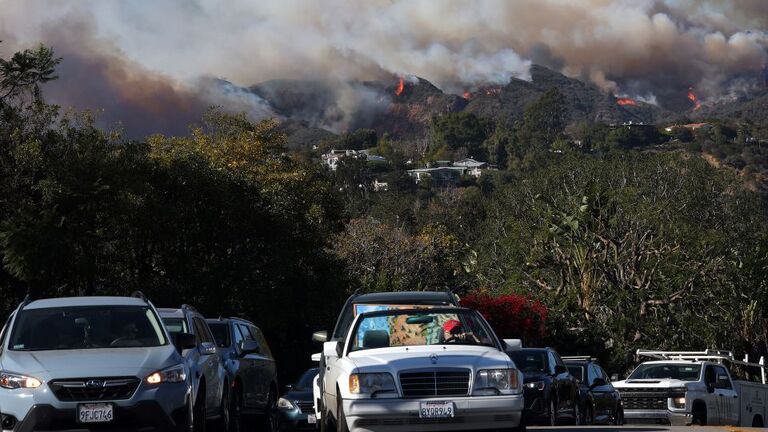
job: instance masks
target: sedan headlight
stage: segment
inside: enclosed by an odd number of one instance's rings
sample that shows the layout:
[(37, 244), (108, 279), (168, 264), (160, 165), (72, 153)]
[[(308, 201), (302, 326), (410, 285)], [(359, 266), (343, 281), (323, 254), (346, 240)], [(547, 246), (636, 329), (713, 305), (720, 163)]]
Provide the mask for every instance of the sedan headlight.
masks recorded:
[(546, 383), (543, 381), (533, 381), (531, 382), (525, 383), (525, 387), (531, 389), (535, 389), (541, 391), (545, 389)]
[(21, 388), (32, 389), (40, 387), (43, 383), (38, 379), (33, 377), (1, 371), (0, 372), (0, 387), (7, 389), (19, 389)]
[(396, 393), (396, 389), (393, 377), (388, 373), (362, 373), (358, 374), (351, 374), (349, 378), (349, 389), (351, 394), (369, 395), (372, 397), (378, 393)]
[(299, 408), (291, 401), (282, 397), (278, 399), (277, 406), (279, 409), (292, 410)]
[(151, 374), (145, 378), (145, 381), (150, 384), (175, 383), (184, 382), (186, 379), (186, 373), (183, 364), (179, 364)]
[(513, 368), (508, 369), (488, 369), (478, 371), (475, 380), (473, 392), (474, 395), (514, 394), (522, 393), (522, 389), (520, 385), (519, 372)]

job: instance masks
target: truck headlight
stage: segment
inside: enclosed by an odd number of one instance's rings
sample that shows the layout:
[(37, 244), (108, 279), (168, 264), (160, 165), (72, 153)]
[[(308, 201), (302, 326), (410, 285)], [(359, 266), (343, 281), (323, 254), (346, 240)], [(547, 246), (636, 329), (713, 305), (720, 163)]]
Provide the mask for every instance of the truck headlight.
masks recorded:
[(32, 389), (40, 387), (43, 383), (38, 379), (33, 377), (1, 371), (0, 372), (0, 387), (7, 389), (19, 389), (21, 388)]
[(175, 383), (184, 382), (186, 379), (186, 373), (183, 364), (179, 364), (160, 371), (156, 371), (145, 378), (145, 381), (150, 384)]
[(349, 377), (349, 389), (351, 394), (369, 395), (372, 397), (379, 393), (396, 393), (396, 389), (393, 377), (390, 373), (362, 373), (358, 374), (351, 374)]
[(684, 409), (686, 405), (686, 398), (684, 397), (675, 397), (677, 398), (673, 398), (673, 407), (677, 409)]
[(487, 369), (478, 371), (475, 380), (473, 391), (473, 395), (515, 394), (523, 392), (520, 384), (521, 380), (519, 378), (517, 369), (511, 368), (507, 369)]

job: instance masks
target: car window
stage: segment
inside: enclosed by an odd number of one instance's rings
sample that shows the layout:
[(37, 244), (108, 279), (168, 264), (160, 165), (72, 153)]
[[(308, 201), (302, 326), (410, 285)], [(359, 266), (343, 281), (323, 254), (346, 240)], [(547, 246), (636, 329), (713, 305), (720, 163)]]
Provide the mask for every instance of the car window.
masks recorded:
[(237, 325), (245, 341), (246, 340), (255, 341), (255, 339), (246, 325), (242, 324)]
[(185, 319), (181, 318), (163, 318), (162, 320), (165, 327), (171, 337), (174, 338), (176, 334), (181, 333), (188, 333), (190, 332)]
[(319, 368), (312, 368), (304, 372), (294, 385), (293, 390), (299, 390), (312, 389), (313, 385), (314, 378), (319, 374)]
[(711, 365), (707, 365), (705, 369), (705, 377), (704, 375), (705, 380), (705, 384), (708, 386), (713, 386), (716, 382), (716, 372), (715, 367)]
[(595, 367), (591, 364), (589, 364), (587, 369), (588, 373), (588, 385), (593, 385), (595, 379), (599, 377), (599, 376)]
[(549, 373), (554, 374), (555, 374), (555, 366), (557, 365), (557, 361), (555, 357), (553, 352), (549, 351), (548, 352), (548, 367)]
[(244, 338), (239, 327), (239, 325), (233, 325), (234, 344), (238, 347), (241, 347), (241, 343), (244, 339)]
[(209, 323), (209, 327), (213, 335), (216, 342), (219, 347), (225, 348), (230, 346), (230, 329), (228, 324), (223, 322), (216, 322), (214, 323)]
[(205, 343), (216, 343), (205, 321), (198, 317), (193, 317), (193, 321), (197, 331), (199, 334), (199, 338), (200, 342)]
[(610, 379), (604, 369), (598, 365), (593, 365), (595, 368), (597, 372), (597, 376), (602, 378), (604, 379), (606, 383), (610, 383)]
[(515, 350), (508, 352), (509, 357), (512, 359), (518, 369), (523, 372), (548, 372), (546, 352), (542, 351)]
[[(725, 368), (721, 366), (716, 366), (715, 368), (717, 377), (718, 376), (722, 376), (720, 375), (728, 376), (728, 374)], [(728, 385), (724, 388), (727, 389), (732, 389), (732, 385), (729, 379), (728, 381)]]
[(255, 334), (256, 338), (261, 350), (261, 354), (266, 356), (272, 358), (272, 354), (266, 339), (260, 329), (256, 327), (251, 327), (250, 329), (253, 334)]
[(584, 367), (579, 365), (574, 365), (572, 364), (567, 366), (568, 369), (572, 376), (573, 376), (577, 379), (582, 382), (585, 382), (584, 377)]

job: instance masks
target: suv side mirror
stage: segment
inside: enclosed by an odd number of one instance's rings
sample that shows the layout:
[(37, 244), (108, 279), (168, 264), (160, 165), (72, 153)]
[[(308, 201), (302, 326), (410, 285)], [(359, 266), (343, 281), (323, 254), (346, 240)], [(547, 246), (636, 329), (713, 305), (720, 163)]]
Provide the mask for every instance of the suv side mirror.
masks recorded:
[(565, 366), (559, 365), (555, 365), (554, 371), (556, 375), (557, 375), (569, 372), (568, 371), (568, 370)]
[(593, 382), (590, 387), (590, 388), (601, 387), (599, 386), (604, 386), (607, 384), (604, 378), (595, 378)]
[(195, 335), (189, 333), (185, 333), (177, 333), (175, 337), (174, 344), (179, 352), (181, 352), (186, 349), (191, 349), (196, 347), (197, 343)]
[(612, 374), (610, 378), (612, 382), (613, 381), (619, 381), (619, 375), (614, 373), (615, 374)]
[(207, 342), (203, 342), (205, 343), (202, 343), (200, 349), (200, 353), (204, 355), (210, 355), (215, 354), (218, 352), (217, 347), (214, 343)]
[(315, 342), (324, 343), (328, 341), (328, 336), (327, 331), (316, 331), (318, 332), (314, 332), (312, 336), (312, 340)]
[(257, 341), (250, 340), (245, 340), (240, 343), (240, 349), (241, 355), (256, 354), (260, 354), (260, 347)]

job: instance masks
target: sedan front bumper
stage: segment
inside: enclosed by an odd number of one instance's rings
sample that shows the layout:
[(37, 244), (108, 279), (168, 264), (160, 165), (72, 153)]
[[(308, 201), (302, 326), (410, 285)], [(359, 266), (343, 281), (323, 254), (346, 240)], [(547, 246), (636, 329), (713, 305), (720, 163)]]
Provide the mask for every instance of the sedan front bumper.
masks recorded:
[[(511, 395), (507, 396), (490, 396), (420, 399), (343, 399), (343, 413), (350, 432), (365, 432), (374, 431), (378, 432), (423, 431), (444, 431), (513, 428), (520, 424), (523, 407), (523, 395)], [(455, 413), (453, 418), (427, 419), (420, 418), (420, 402), (454, 402)]]

